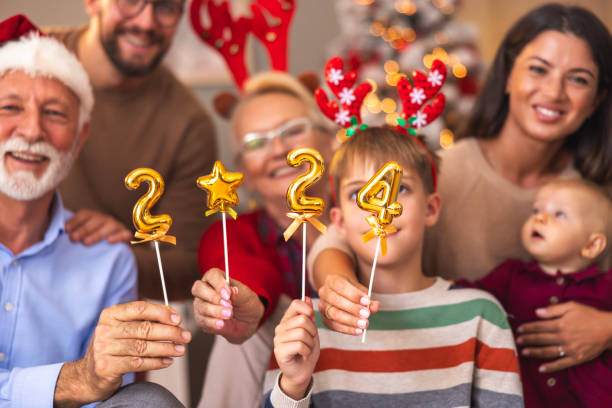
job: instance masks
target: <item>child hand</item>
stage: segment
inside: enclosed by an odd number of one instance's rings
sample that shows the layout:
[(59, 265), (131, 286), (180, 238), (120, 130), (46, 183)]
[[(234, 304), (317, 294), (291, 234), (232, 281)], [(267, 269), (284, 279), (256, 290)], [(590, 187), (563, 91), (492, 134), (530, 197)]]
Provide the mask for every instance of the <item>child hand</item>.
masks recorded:
[(380, 303), (376, 301), (371, 301), (367, 296), (367, 288), (357, 282), (352, 281), (341, 275), (328, 275), (323, 285), (319, 290), (320, 301), (319, 306), (323, 322), (328, 328), (345, 334), (354, 335), (360, 335), (369, 324), (368, 317), (379, 310)]
[(293, 301), (275, 330), (274, 345), (274, 353), (282, 374), (280, 381), (280, 387), (285, 394), (295, 400), (303, 399), (311, 380), (312, 374), (319, 357), (320, 349), (318, 333), (315, 322), (315, 316), (311, 299), (307, 297), (305, 302), (297, 299)]

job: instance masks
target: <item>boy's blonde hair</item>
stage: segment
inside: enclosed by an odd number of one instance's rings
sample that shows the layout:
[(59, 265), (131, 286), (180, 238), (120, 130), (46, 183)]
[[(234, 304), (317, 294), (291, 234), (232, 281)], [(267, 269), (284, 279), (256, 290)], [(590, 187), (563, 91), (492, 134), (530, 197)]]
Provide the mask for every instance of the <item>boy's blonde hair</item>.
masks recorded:
[(385, 127), (370, 127), (356, 132), (343, 143), (333, 156), (330, 171), (333, 178), (334, 193), (339, 194), (340, 181), (355, 162), (361, 162), (379, 168), (389, 161), (395, 161), (404, 167), (410, 167), (415, 170), (422, 182), (426, 192), (431, 195), (435, 190), (432, 160), (437, 172), (440, 160), (437, 155), (428, 149), (424, 143), (420, 144), (411, 136), (403, 134), (394, 129)]

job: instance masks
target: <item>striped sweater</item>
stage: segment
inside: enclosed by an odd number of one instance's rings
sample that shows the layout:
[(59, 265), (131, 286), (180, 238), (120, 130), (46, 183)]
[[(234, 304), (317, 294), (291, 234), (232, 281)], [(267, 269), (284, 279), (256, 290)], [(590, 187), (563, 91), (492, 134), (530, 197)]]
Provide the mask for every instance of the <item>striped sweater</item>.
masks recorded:
[(449, 281), (437, 277), (435, 284), (421, 291), (390, 295), (374, 294), (373, 298), (381, 302), (380, 311), (371, 317), (366, 342), (361, 344), (361, 337), (348, 336), (327, 329), (322, 323), (320, 315), (317, 311), (317, 325), (320, 337), (321, 353), (314, 372), (312, 385), (306, 397), (299, 401), (292, 400), (281, 391), (278, 385), (279, 367), (272, 361), (265, 378), (265, 407), (402, 407), (406, 406), (435, 407), (522, 407), (523, 403), (517, 356), (512, 334), (502, 308), (492, 296), (480, 290), (454, 287)]

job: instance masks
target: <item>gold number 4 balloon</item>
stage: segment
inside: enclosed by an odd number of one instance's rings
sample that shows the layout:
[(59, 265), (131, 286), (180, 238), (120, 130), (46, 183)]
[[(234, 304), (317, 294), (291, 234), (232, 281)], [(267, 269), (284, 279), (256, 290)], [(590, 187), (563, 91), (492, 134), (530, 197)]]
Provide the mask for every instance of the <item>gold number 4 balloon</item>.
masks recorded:
[(364, 244), (376, 236), (380, 237), (381, 252), (383, 256), (387, 253), (386, 234), (396, 231), (391, 224), (393, 217), (401, 215), (402, 209), (401, 205), (397, 201), (397, 197), (402, 176), (402, 168), (397, 162), (388, 162), (379, 169), (376, 173), (362, 188), (358, 193), (356, 200), (359, 207), (364, 210), (375, 214), (370, 217), (365, 217), (372, 230), (362, 236)]
[(399, 190), (402, 174), (402, 168), (397, 162), (388, 162), (380, 168), (372, 178), (359, 191), (357, 195), (357, 203), (360, 208), (366, 211), (376, 214), (378, 224), (383, 225), (391, 224), (393, 217), (401, 215), (402, 207), (397, 201), (397, 197)]

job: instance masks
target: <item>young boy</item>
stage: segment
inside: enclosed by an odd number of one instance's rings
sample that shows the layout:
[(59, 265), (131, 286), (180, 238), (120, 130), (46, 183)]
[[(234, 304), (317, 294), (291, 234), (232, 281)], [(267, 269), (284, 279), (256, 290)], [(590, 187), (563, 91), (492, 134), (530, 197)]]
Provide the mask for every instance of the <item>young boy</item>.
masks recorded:
[[(561, 302), (574, 301), (602, 310), (612, 311), (612, 273), (601, 273), (596, 262), (606, 247), (612, 213), (612, 204), (604, 192), (594, 184), (579, 180), (566, 180), (548, 183), (537, 192), (533, 205), (533, 212), (522, 227), (522, 243), (534, 260), (528, 263), (513, 259), (507, 260), (474, 285), (491, 293), (499, 300), (507, 311), (512, 328), (515, 333), (521, 324), (537, 320), (536, 309)], [(520, 359), (521, 374), (526, 407), (612, 407), (612, 357), (608, 351), (591, 361), (559, 372), (547, 373), (538, 370), (542, 362), (522, 353)], [(564, 350), (562, 346), (551, 346), (551, 358), (564, 357), (569, 350)]]
[[(404, 169), (398, 201), (403, 207), (402, 215), (392, 221), (398, 232), (388, 235), (388, 253), (377, 261), (372, 297), (380, 302), (380, 311), (371, 317), (366, 341), (328, 330), (321, 323), (320, 315), (314, 312), (312, 302), (293, 301), (276, 330), (274, 348), (277, 364), (266, 374), (266, 384), (274, 389), (267, 395), (266, 406), (284, 407), (331, 406), (379, 407), (417, 405), (424, 406), (486, 406), (523, 407), (517, 358), (511, 331), (502, 308), (490, 295), (475, 289), (459, 289), (444, 279), (424, 277), (421, 266), (422, 250), (425, 228), (434, 225), (438, 218), (441, 202), (433, 186), (435, 166), (433, 155), (412, 137), (384, 127), (357, 131), (335, 154), (331, 169), (340, 206), (331, 209), (330, 216), (357, 255), (357, 275), (360, 282), (367, 284), (377, 240), (363, 244), (361, 238), (370, 228), (364, 218), (369, 215), (358, 208), (355, 202), (357, 192), (384, 162), (396, 160)], [(369, 309), (363, 308), (363, 318), (369, 317)]]

